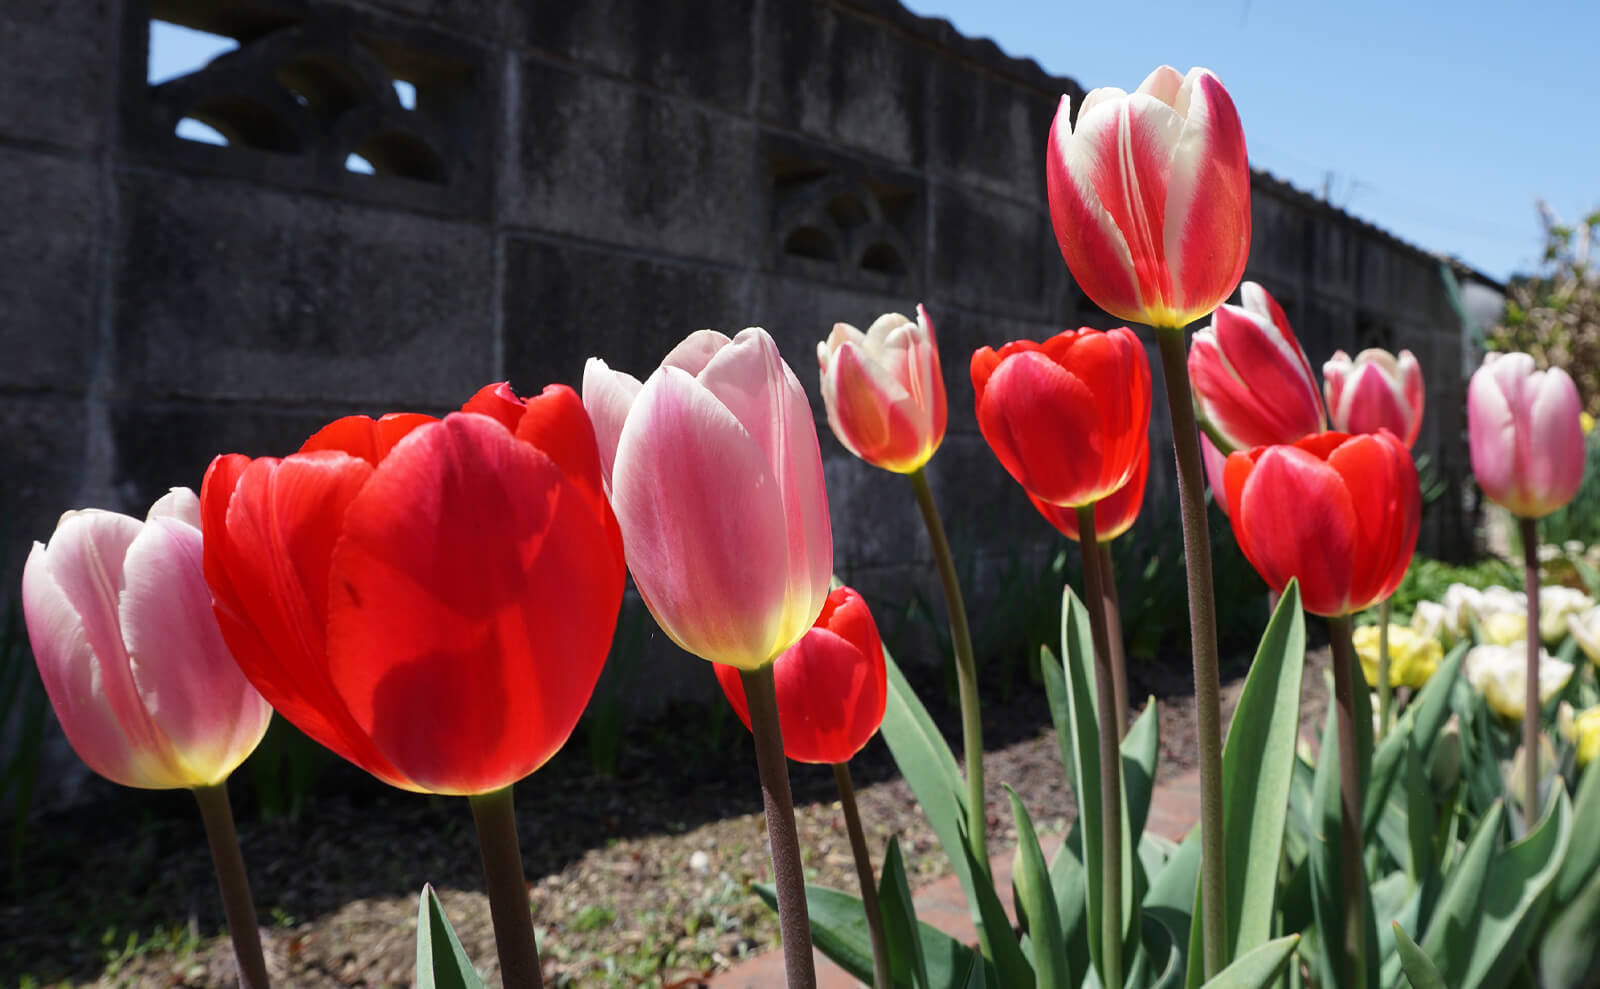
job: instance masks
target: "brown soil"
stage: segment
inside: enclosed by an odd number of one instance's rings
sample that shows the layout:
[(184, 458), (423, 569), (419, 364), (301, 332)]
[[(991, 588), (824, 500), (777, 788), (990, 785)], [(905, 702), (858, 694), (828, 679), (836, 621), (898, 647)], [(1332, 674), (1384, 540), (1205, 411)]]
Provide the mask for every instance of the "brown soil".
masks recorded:
[[(690, 985), (776, 943), (776, 918), (747, 888), (770, 874), (751, 740), (736, 720), (717, 709), (682, 710), (629, 731), (613, 777), (596, 776), (579, 734), (561, 756), (517, 788), (520, 832), (549, 985)], [(432, 881), (467, 951), (493, 985), (498, 972), (469, 811), (464, 800), (400, 794), (339, 763), (327, 768), (301, 818), (262, 820), (244, 783), (234, 782), (236, 812), (275, 983), (312, 989), (412, 985), (418, 890)], [(189, 795), (108, 790), (106, 798), (91, 807), (34, 821), (27, 832), (23, 868), (0, 916), (0, 986), (65, 985), (228, 987), (236, 985), (202, 832)], [(1019, 791), (1041, 832), (1062, 832), (1075, 812), (1041, 688), (1019, 681), (1005, 698), (985, 682), (986, 766), (992, 851), (1005, 852), (1016, 840), (1003, 782)], [(879, 857), (889, 836), (898, 834), (915, 886), (945, 874), (945, 857), (881, 740), (874, 740), (852, 763), (870, 846)], [(793, 766), (799, 832), (810, 880), (848, 891), (857, 884), (832, 776), (826, 767)], [(1134, 696), (1159, 698), (1162, 742), (1158, 781), (1194, 763), (1194, 705), (1187, 666), (1145, 663), (1131, 670)], [(1301, 728), (1313, 733), (1326, 708), (1326, 649), (1317, 649), (1308, 662)], [(917, 688), (950, 740), (959, 740), (958, 716), (938, 675)], [(1224, 692), (1225, 717), (1231, 711), (1244, 669), (1238, 663)]]

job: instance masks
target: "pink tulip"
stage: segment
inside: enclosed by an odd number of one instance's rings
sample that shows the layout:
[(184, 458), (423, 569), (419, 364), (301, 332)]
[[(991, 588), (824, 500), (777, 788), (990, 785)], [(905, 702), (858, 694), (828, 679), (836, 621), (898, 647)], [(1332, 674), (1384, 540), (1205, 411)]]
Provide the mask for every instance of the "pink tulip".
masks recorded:
[(675, 348), (644, 384), (592, 357), (584, 368), (583, 399), (595, 428), (606, 486), (622, 531), (628, 565), (643, 600), (665, 632), (684, 649), (706, 659), (750, 671), (768, 665), (803, 636), (816, 620), (828, 595), (833, 560), (830, 522), (814, 420), (806, 395), (766, 330), (750, 327), (731, 339), (711, 329), (694, 332)]
[(1571, 501), (1581, 485), (1585, 467), (1585, 443), (1581, 420), (1582, 407), (1573, 380), (1560, 368), (1538, 371), (1531, 355), (1490, 353), (1470, 380), (1467, 401), (1470, 452), (1474, 473), (1484, 494), (1521, 518), (1542, 518)]
[(1361, 351), (1354, 361), (1341, 349), (1323, 367), (1325, 393), (1329, 415), (1335, 430), (1350, 433), (1374, 433), (1386, 428), (1403, 441), (1408, 448), (1414, 445), (1421, 426), (1424, 403), (1424, 385), (1419, 363), (1409, 350), (1402, 350), (1397, 357), (1385, 350), (1372, 348)]
[(1046, 168), (1048, 195), (1057, 242), (1076, 282), (1091, 299), (1117, 318), (1162, 327), (1181, 327), (1209, 313), (1232, 293), (1244, 270), (1250, 242), (1250, 174), (1242, 126), (1232, 101), (1215, 74), (1198, 67), (1184, 76), (1165, 64), (1153, 72), (1132, 95), (1116, 88), (1095, 89), (1084, 98), (1073, 127), (1068, 97), (1063, 96), (1050, 132)]
[(1195, 332), (1188, 357), (1188, 369), (1199, 421), (1223, 455), (1260, 446), (1292, 443), (1305, 436), (1326, 430), (1321, 398), (1309, 363), (1281, 307), (1261, 285), (1246, 281), (1240, 288), (1242, 306), (1223, 305), (1216, 310), (1212, 324)]
[(882, 469), (911, 474), (926, 464), (941, 443), (946, 428), (947, 404), (934, 330), (924, 308), (919, 305), (916, 323), (897, 313), (882, 315), (863, 333), (851, 324), (837, 323), (827, 340), (817, 345), (822, 391), (830, 426), (841, 443), (859, 458)]
[(176, 487), (152, 506), (145, 521), (101, 510), (70, 511), (63, 515), (47, 546), (35, 542), (24, 569), (22, 592), (25, 620), (43, 684), (70, 744), (91, 769), (116, 783), (151, 790), (219, 785), (254, 750), (267, 729), (272, 711), (238, 669), (219, 631), (203, 572), (199, 501), (191, 490)]

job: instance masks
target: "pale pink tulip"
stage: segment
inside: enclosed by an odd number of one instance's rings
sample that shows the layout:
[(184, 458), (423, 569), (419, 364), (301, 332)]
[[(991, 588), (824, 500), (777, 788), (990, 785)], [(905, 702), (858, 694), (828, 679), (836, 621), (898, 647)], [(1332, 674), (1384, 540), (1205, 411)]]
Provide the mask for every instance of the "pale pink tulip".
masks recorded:
[(1353, 361), (1343, 350), (1337, 351), (1323, 366), (1325, 397), (1333, 429), (1350, 433), (1374, 433), (1386, 428), (1403, 441), (1408, 448), (1414, 445), (1422, 423), (1424, 403), (1424, 386), (1420, 365), (1409, 350), (1402, 350), (1397, 356), (1381, 349), (1369, 348), (1360, 352)]
[(1198, 67), (1184, 76), (1165, 64), (1153, 72), (1132, 95), (1116, 88), (1097, 88), (1086, 95), (1073, 127), (1068, 97), (1062, 98), (1049, 135), (1046, 174), (1051, 215), (1059, 246), (1076, 282), (1091, 299), (1117, 318), (1162, 327), (1181, 327), (1209, 313), (1232, 293), (1244, 270), (1251, 238), (1250, 173), (1242, 127), (1232, 100), (1214, 73)]
[(1194, 333), (1187, 362), (1198, 418), (1223, 455), (1260, 446), (1286, 444), (1327, 429), (1319, 391), (1309, 363), (1281, 307), (1263, 287), (1252, 281), (1240, 286), (1241, 305), (1223, 305), (1216, 310), (1212, 323)]
[(715, 330), (698, 330), (677, 346), (644, 384), (592, 357), (585, 366), (583, 397), (596, 431), (606, 485), (622, 531), (628, 565), (643, 600), (668, 636), (686, 650), (708, 660), (749, 670), (766, 666), (807, 633), (827, 599), (833, 560), (831, 531), (817, 436), (809, 403), (797, 379), (764, 329), (748, 328), (731, 340)]
[(153, 789), (189, 788), (219, 784), (255, 749), (269, 724), (271, 709), (241, 673), (220, 634), (203, 572), (199, 501), (192, 491), (178, 487), (155, 503), (144, 521), (105, 510), (72, 511), (63, 515), (47, 546), (36, 542), (24, 568), (22, 593), (25, 621), (43, 684), (70, 744), (93, 771), (121, 785)]
[(1471, 460), (1478, 483), (1486, 495), (1521, 518), (1540, 518), (1567, 504), (1576, 494), (1582, 482), (1585, 465), (1585, 442), (1580, 417), (1582, 409), (1574, 381), (1560, 368), (1537, 371), (1532, 356), (1523, 353), (1489, 354), (1469, 382), (1467, 405)]
[(909, 474), (923, 467), (940, 445), (946, 428), (947, 403), (934, 329), (924, 308), (919, 306), (915, 323), (898, 313), (883, 314), (863, 333), (851, 324), (836, 323), (828, 339), (817, 344), (821, 389), (830, 426), (841, 443), (859, 458), (882, 469)]

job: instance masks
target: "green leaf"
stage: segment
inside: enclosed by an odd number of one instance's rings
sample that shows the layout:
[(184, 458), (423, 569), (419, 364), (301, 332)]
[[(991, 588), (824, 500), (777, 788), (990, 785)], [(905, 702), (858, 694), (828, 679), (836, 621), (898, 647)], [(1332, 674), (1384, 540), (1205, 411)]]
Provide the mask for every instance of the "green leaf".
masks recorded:
[(1460, 987), (1463, 983), (1476, 939), (1490, 863), (1503, 826), (1503, 804), (1497, 801), (1479, 822), (1459, 859), (1448, 875), (1438, 902), (1426, 921), (1420, 945), (1434, 963), (1447, 985)]
[(1555, 905), (1560, 906), (1571, 902), (1600, 867), (1600, 758), (1591, 762), (1580, 778), (1573, 806), (1575, 828), (1570, 847), (1556, 880), (1554, 895)]
[(469, 960), (430, 884), (424, 886), (419, 900), (416, 973), (416, 989), (484, 989), (484, 985)]
[(1564, 787), (1558, 786), (1541, 822), (1525, 839), (1507, 846), (1490, 865), (1476, 938), (1461, 989), (1502, 989), (1511, 981), (1529, 948), (1549, 901), (1554, 881), (1570, 842), (1572, 825), (1571, 804)]
[(1428, 755), (1450, 713), (1450, 697), (1469, 643), (1463, 642), (1453, 649), (1408, 707), (1406, 714), (1378, 747), (1372, 758), (1371, 774), (1363, 798), (1363, 832), (1367, 843), (1375, 836), (1378, 822), (1388, 801), (1393, 784), (1404, 771), (1404, 748), (1408, 742), (1416, 747), (1420, 756)]
[[(814, 946), (850, 974), (870, 986), (874, 978), (870, 935), (862, 902), (859, 898), (837, 890), (808, 884), (806, 888), (807, 905)], [(981, 962), (981, 956), (971, 948), (926, 923), (918, 922), (918, 933), (921, 952), (926, 960), (928, 984), (933, 989), (949, 989), (962, 986), (975, 960)], [(776, 890), (772, 884), (754, 884), (752, 888), (770, 908), (777, 910)]]
[[(1545, 989), (1580, 989), (1600, 985), (1600, 871), (1587, 877), (1587, 881), (1574, 896), (1554, 913), (1540, 938), (1538, 950), (1538, 968)], [(1580, 822), (1577, 829), (1580, 833), (1585, 829)], [(1572, 847), (1577, 848), (1576, 835)], [(1593, 821), (1587, 826), (1593, 831)], [(1568, 861), (1573, 857), (1569, 849)]]
[[(1182, 914), (1175, 916), (1163, 907), (1145, 910), (1141, 916), (1143, 939), (1140, 955), (1136, 962), (1153, 970), (1159, 968), (1159, 974), (1150, 976), (1145, 983), (1151, 989), (1181, 989), (1186, 969), (1184, 952), (1181, 947), (1187, 940), (1188, 917)], [(1133, 986), (1138, 984), (1130, 979), (1128, 985)]]
[(1300, 939), (1299, 935), (1292, 935), (1268, 941), (1241, 956), (1204, 984), (1207, 989), (1262, 989), (1275, 981), (1287, 966)]
[(1129, 833), (1126, 801), (1122, 809), (1122, 881), (1124, 916), (1108, 920), (1104, 916), (1103, 872), (1099, 867), (1104, 846), (1101, 817), (1098, 717), (1093, 674), (1093, 651), (1087, 609), (1068, 585), (1063, 592), (1062, 623), (1062, 661), (1058, 664), (1047, 648), (1042, 650), (1042, 673), (1063, 758), (1077, 801), (1083, 841), (1083, 862), (1095, 865), (1085, 869), (1087, 881), (1086, 914), (1090, 952), (1096, 973), (1102, 971), (1103, 924), (1114, 923), (1125, 938), (1135, 910), (1132, 843)]
[(892, 836), (889, 841), (879, 882), (879, 904), (889, 956), (890, 970), (898, 984), (908, 984), (918, 989), (930, 989), (929, 977), (920, 939), (914, 905), (898, 842), (898, 836)]
[(1159, 711), (1155, 699), (1151, 695), (1140, 715), (1129, 729), (1120, 746), (1122, 770), (1129, 834), (1136, 837), (1144, 831), (1152, 798), (1156, 766), (1159, 753)]
[(1082, 984), (1091, 966), (1086, 917), (1086, 900), (1087, 878), (1081, 858), (1081, 822), (1076, 820), (1051, 864), (1050, 877), (1069, 966), (1069, 982), (1074, 985)]
[[(992, 885), (986, 882), (976, 886), (976, 907), (980, 916), (980, 935), (987, 929), (990, 952), (984, 956), (993, 964), (1001, 985), (1008, 986), (1034, 985), (1035, 973), (1012, 933), (1012, 929), (1001, 902)], [(976, 875), (982, 875), (967, 843), (963, 841), (960, 846), (967, 857), (969, 869)]]
[(1392, 924), (1396, 948), (1406, 977), (1413, 989), (1447, 989), (1446, 984), (1428, 956), (1411, 938), (1397, 921)]
[(1047, 866), (1028, 812), (1015, 791), (1005, 785), (1017, 827), (1018, 843), (1013, 871), (1013, 881), (1019, 916), (1033, 944), (1033, 957), (1038, 987), (1045, 988), (1074, 989), (1056, 902)]
[[(1249, 671), (1224, 745), (1222, 775), (1227, 893), (1228, 957), (1236, 958), (1266, 942), (1271, 936), (1296, 755), (1301, 688), (1305, 657), (1305, 626), (1297, 583), (1290, 581), (1266, 630)], [(1196, 932), (1191, 932), (1187, 983), (1197, 987), (1203, 980), (1203, 958), (1196, 948)]]
[[(1311, 896), (1320, 950), (1315, 953), (1313, 961), (1318, 983), (1325, 986), (1347, 985), (1351, 982), (1345, 971), (1345, 895), (1360, 895), (1367, 901), (1361, 915), (1365, 926), (1367, 986), (1377, 986), (1379, 977), (1378, 940), (1375, 916), (1367, 883), (1362, 882), (1356, 891), (1345, 891), (1342, 863), (1340, 769), (1343, 754), (1338, 743), (1337, 709), (1330, 707), (1325, 724), (1322, 747), (1315, 774), (1313, 820), (1317, 830), (1311, 837), (1307, 860), (1310, 872)], [(1366, 733), (1357, 730), (1358, 739)]]

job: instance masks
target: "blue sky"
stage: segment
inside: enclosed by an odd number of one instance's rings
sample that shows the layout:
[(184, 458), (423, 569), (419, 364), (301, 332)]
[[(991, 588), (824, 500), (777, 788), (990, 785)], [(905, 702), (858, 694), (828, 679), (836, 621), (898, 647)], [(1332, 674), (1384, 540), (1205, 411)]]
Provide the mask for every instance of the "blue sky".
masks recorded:
[(991, 37), (1009, 54), (1032, 57), (1051, 73), (1073, 77), (1086, 88), (1111, 85), (1133, 90), (1155, 65), (1205, 66), (1218, 73), (1239, 108), (1253, 165), (1318, 195), (1327, 184), (1330, 201), (1422, 248), (1455, 256), (1499, 279), (1536, 267), (1541, 244), (1534, 197), (1543, 197), (1569, 223), (1600, 207), (1600, 106), (1597, 102), (1596, 44), (1600, 36), (1600, 2), (1534, 0), (1512, 15), (1510, 5), (1471, 0), (1447, 4), (1406, 0), (1309, 3), (1304, 0), (1122, 0), (1089, 4), (1054, 0), (903, 0), (916, 13), (947, 18), (964, 34)]
[[(1426, 250), (1455, 255), (1498, 279), (1535, 268), (1542, 243), (1533, 200), (1542, 196), (1569, 222), (1600, 208), (1600, 109), (1596, 103), (1595, 45), (1600, 36), (1600, 2), (1535, 0), (1515, 15), (1489, 0), (1464, 0), (1448, 5), (1411, 0), (1308, 3), (1303, 0), (1123, 0), (1086, 4), (1055, 0), (904, 0), (918, 14), (946, 17), (965, 34), (991, 37), (1010, 54), (1031, 57), (1053, 73), (1072, 77), (1087, 88), (1110, 85), (1132, 90), (1157, 64), (1203, 65), (1218, 73), (1239, 107), (1253, 164), (1318, 195)], [(204, 36), (159, 24), (152, 37), (150, 76), (156, 82), (207, 60), (221, 50)], [(190, 123), (186, 136), (207, 137)]]

